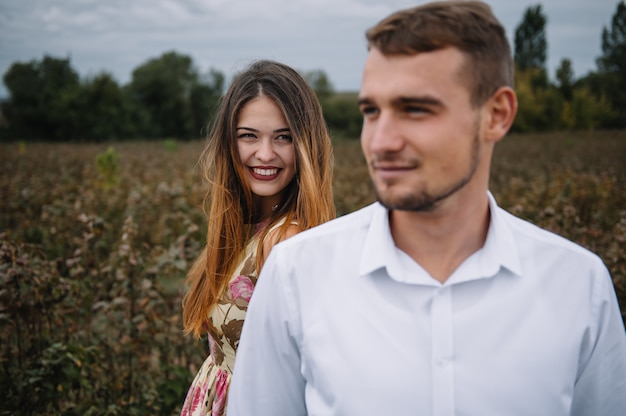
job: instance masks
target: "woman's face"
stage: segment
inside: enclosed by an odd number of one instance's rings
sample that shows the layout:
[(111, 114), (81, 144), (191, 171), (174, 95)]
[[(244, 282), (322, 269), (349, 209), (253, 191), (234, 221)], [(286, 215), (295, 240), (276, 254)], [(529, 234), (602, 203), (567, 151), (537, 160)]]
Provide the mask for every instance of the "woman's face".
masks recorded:
[(268, 216), (274, 206), (280, 203), (283, 192), (296, 174), (295, 149), (288, 124), (280, 108), (270, 99), (264, 96), (260, 96), (248, 102), (242, 109), (239, 114), (236, 127), (236, 133), (239, 155), (245, 171), (245, 178), (261, 211), (262, 216)]

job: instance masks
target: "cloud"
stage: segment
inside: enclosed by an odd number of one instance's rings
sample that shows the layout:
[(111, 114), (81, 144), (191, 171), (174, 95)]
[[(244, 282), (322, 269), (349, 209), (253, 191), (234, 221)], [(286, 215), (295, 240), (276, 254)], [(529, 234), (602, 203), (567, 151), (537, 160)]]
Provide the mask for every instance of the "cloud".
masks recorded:
[[(365, 30), (393, 11), (425, 2), (408, 0), (294, 0), (286, 2), (281, 0), (37, 0), (0, 2), (0, 72), (5, 73), (13, 63), (39, 60), (46, 54), (57, 57), (69, 57), (73, 66), (83, 77), (104, 71), (111, 72), (120, 83), (128, 83), (132, 70), (148, 60), (171, 50), (190, 55), (200, 70), (218, 69), (228, 76), (254, 59), (265, 58), (280, 60), (301, 70), (323, 69), (338, 90), (358, 90), (362, 65), (365, 58)], [(550, 75), (563, 57), (571, 58), (576, 74), (581, 76), (595, 67), (595, 58), (600, 55), (600, 38), (603, 25), (608, 25), (616, 8), (617, 0), (542, 0), (543, 10), (547, 14), (548, 60)], [(494, 12), (502, 21), (512, 42), (515, 28), (521, 21), (524, 12), (534, 1), (512, 2), (508, 0), (495, 0), (491, 2)], [(4, 89), (0, 85), (0, 95), (6, 95)]]

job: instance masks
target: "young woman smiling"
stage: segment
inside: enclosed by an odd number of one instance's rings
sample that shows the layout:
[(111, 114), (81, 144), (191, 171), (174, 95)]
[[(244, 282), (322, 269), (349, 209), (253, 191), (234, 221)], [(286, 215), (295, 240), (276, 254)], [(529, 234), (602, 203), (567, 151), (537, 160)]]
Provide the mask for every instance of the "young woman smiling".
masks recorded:
[(206, 246), (189, 272), (187, 279), (188, 290), (183, 299), (183, 322), (185, 332), (200, 337), (207, 332), (210, 352), (192, 383), (181, 411), (181, 415), (225, 415), (227, 395), (244, 318), (259, 272), (273, 245), (303, 230), (308, 229), (334, 218), (335, 214), (332, 192), (332, 146), (319, 102), (313, 90), (295, 70), (283, 64), (271, 61), (257, 61), (236, 77), (223, 98), (201, 159), (208, 186), (206, 197), (208, 230)]

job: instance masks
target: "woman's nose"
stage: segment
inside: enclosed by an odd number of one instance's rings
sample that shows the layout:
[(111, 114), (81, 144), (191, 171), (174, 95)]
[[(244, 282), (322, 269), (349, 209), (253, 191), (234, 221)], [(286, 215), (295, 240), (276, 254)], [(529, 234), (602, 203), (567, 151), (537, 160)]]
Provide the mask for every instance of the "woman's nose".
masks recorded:
[(274, 159), (275, 155), (275, 151), (274, 150), (272, 141), (269, 139), (263, 139), (259, 140), (257, 149), (255, 155), (257, 159), (261, 161), (268, 162)]

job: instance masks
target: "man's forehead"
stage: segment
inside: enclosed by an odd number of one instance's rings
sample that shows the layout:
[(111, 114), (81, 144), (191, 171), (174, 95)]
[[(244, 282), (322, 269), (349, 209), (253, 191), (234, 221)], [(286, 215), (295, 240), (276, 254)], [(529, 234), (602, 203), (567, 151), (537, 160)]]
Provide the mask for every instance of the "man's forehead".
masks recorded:
[(408, 90), (429, 90), (435, 86), (444, 87), (466, 87), (460, 76), (465, 57), (457, 48), (446, 48), (435, 51), (418, 53), (410, 55), (385, 55), (373, 47), (369, 52), (365, 63), (362, 78), (360, 98), (373, 94), (394, 94), (399, 96), (410, 95)]

